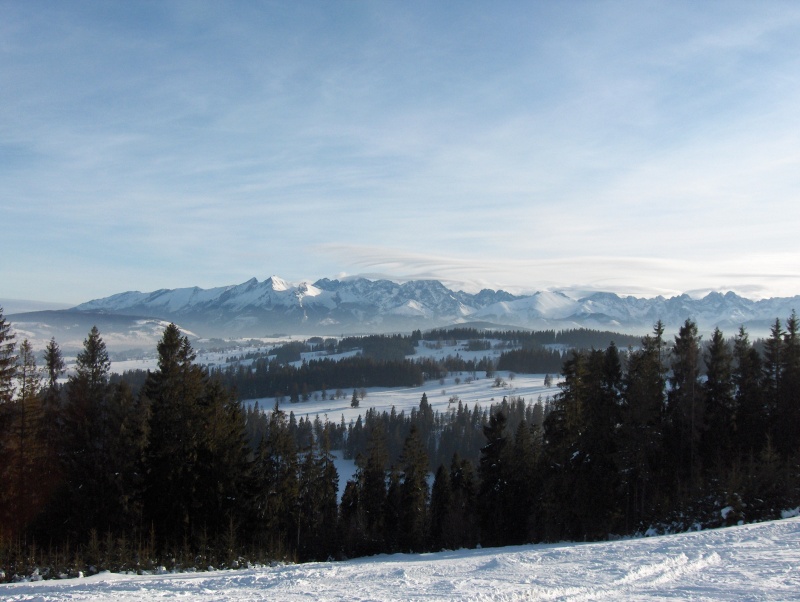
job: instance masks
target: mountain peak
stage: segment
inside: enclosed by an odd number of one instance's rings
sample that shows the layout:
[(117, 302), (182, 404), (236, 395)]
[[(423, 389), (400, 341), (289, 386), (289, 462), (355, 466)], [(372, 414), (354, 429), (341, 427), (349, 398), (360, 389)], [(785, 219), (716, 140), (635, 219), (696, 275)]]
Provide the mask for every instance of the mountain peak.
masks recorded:
[(273, 275), (264, 282), (265, 284), (269, 286), (275, 291), (288, 291), (291, 287), (288, 282), (277, 276)]

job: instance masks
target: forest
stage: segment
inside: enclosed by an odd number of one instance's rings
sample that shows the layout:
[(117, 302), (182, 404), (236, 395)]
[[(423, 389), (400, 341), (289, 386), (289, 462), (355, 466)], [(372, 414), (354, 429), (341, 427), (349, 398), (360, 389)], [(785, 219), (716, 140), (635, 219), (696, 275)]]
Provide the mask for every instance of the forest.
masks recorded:
[[(690, 319), (669, 342), (660, 323), (634, 346), (576, 349), (559, 359), (560, 394), (545, 401), (509, 397), (490, 407), (458, 405), (445, 412), (434, 412), (424, 394), (411, 413), (366, 411), (351, 424), (299, 419), (277, 405), (268, 412), (239, 402), (260, 387), (270, 396), (339, 387), (347, 390), (384, 381), (415, 382), (467, 366), (401, 359), (394, 354), (303, 362), (299, 367), (263, 359), (247, 371), (238, 366), (212, 373), (197, 364), (191, 343), (174, 324), (167, 327), (157, 347), (158, 366), (131, 379), (111, 377), (108, 351), (96, 327), (89, 332), (73, 369), (64, 381), (65, 364), (56, 340), (49, 342), (40, 365), (29, 341), (17, 341), (0, 310), (0, 579), (11, 580), (34, 573), (48, 579), (106, 570), (148, 572), (245, 566), (249, 563), (341, 559), (373, 554), (568, 540), (590, 541), (655, 532), (708, 528), (779, 517), (782, 510), (800, 505), (800, 337), (797, 315), (775, 322), (767, 340), (752, 343), (743, 327), (731, 340), (718, 330), (705, 342)], [(338, 502), (339, 480), (331, 450), (355, 459), (359, 468)], [(554, 357), (529, 358), (516, 352), (475, 370), (520, 369)], [(414, 340), (436, 340), (436, 335), (413, 333)], [(391, 345), (407, 347), (409, 338), (399, 336)], [(530, 344), (521, 350), (532, 354), (543, 348)]]

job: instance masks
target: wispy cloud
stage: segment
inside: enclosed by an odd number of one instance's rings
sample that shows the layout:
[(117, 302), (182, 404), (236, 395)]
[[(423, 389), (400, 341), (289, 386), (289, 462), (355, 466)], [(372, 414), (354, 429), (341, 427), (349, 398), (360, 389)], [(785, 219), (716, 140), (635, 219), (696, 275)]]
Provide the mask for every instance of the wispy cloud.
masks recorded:
[(756, 296), (798, 293), (796, 225), (800, 220), (800, 81), (800, 9), (793, 3), (772, 3), (767, 9), (744, 2), (699, 5), (684, 2), (512, 3), (499, 11), (471, 1), (452, 7), (427, 3), (240, 5), (223, 7), (213, 2), (174, 2), (166, 4), (58, 5), (4, 4), (0, 30), (0, 168), (9, 272), (3, 279), (8, 297), (82, 300), (124, 290), (193, 285), (212, 286), (278, 273), (290, 279), (315, 278), (345, 272), (408, 278), (437, 278), (469, 288), (610, 290), (648, 295), (729, 287)]

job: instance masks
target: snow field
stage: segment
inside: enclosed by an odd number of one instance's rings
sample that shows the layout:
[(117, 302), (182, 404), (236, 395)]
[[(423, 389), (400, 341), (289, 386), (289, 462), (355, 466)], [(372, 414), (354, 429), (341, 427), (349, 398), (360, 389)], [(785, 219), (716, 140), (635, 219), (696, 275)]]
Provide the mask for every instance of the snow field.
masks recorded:
[(461, 550), (419, 555), (402, 554), (356, 559), (351, 561), (315, 563), (215, 572), (145, 576), (102, 574), (85, 579), (0, 585), (0, 598), (9, 602), (114, 601), (127, 602), (178, 599), (238, 602), (264, 600), (297, 601), (470, 600), (499, 601), (522, 600), (800, 600), (800, 517), (776, 521), (700, 532), (590, 544), (532, 545), (493, 549)]

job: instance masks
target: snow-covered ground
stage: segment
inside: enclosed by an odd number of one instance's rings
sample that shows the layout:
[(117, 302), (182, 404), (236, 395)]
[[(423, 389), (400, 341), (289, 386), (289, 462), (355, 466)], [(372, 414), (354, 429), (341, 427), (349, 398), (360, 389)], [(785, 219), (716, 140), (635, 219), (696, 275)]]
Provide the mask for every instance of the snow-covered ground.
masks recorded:
[(246, 601), (267, 600), (293, 601), (322, 600), (374, 601), (385, 600), (734, 600), (800, 600), (800, 517), (779, 521), (701, 532), (591, 544), (532, 545), (497, 549), (463, 550), (433, 554), (380, 556), (343, 562), (314, 563), (227, 571), (149, 576), (102, 574), (84, 579), (0, 585), (0, 598), (9, 602), (99, 601), (142, 602), (162, 599)]
[[(504, 397), (523, 397), (527, 403), (534, 403), (541, 397), (543, 402), (560, 391), (557, 386), (558, 375), (552, 375), (551, 387), (544, 387), (545, 374), (521, 375), (500, 371), (488, 379), (482, 370), (474, 375), (468, 372), (451, 373), (446, 378), (430, 380), (418, 387), (396, 388), (365, 388), (366, 397), (361, 400), (358, 408), (351, 408), (352, 389), (342, 390), (343, 396), (338, 399), (333, 398), (334, 390), (327, 390), (327, 399), (323, 400), (319, 391), (312, 391), (309, 401), (294, 403), (285, 400), (280, 406), (283, 411), (293, 412), (298, 421), (301, 416), (313, 418), (318, 415), (324, 420), (326, 416), (330, 421), (339, 422), (344, 415), (346, 424), (364, 414), (367, 409), (374, 408), (379, 412), (395, 410), (410, 412), (412, 408), (417, 408), (424, 392), (432, 409), (442, 412), (457, 407), (457, 401), (450, 401), (456, 398), (471, 408), (477, 403), (484, 407), (501, 402)], [(426, 358), (441, 359), (459, 354), (465, 360), (478, 360), (484, 357), (498, 358), (501, 352), (496, 349), (481, 351), (464, 351), (463, 343), (433, 347), (418, 345), (416, 354), (407, 358), (412, 360)], [(275, 397), (242, 400), (246, 404), (258, 403), (262, 409), (269, 410), (274, 407)], [(206, 357), (198, 357), (198, 361), (203, 363)], [(310, 360), (315, 354), (304, 354)], [(328, 356), (334, 359), (341, 356)]]
[[(343, 415), (347, 424), (373, 407), (377, 412), (396, 410), (410, 412), (412, 408), (418, 408), (424, 392), (432, 408), (440, 412), (457, 409), (457, 401), (449, 401), (456, 398), (472, 408), (476, 402), (486, 409), (493, 403), (500, 403), (504, 397), (523, 397), (526, 403), (534, 403), (541, 397), (543, 402), (559, 392), (555, 377), (551, 387), (544, 387), (544, 375), (516, 375), (512, 378), (508, 372), (497, 372), (492, 378), (487, 378), (480, 372), (478, 378), (469, 382), (470, 376), (467, 372), (448, 376), (442, 380), (431, 380), (418, 387), (392, 388), (365, 388), (366, 395), (357, 408), (351, 408), (352, 389), (344, 390), (342, 398), (315, 399), (314, 393), (309, 401), (292, 403), (286, 399), (279, 407), (287, 413), (293, 412), (298, 421), (302, 416), (313, 418), (318, 415), (323, 421), (326, 415), (331, 422), (339, 422)], [(258, 402), (261, 409), (270, 410), (274, 407), (275, 398), (245, 399), (246, 405)], [(501, 386), (496, 385), (499, 376)], [(335, 391), (328, 391), (328, 396), (332, 395)]]

